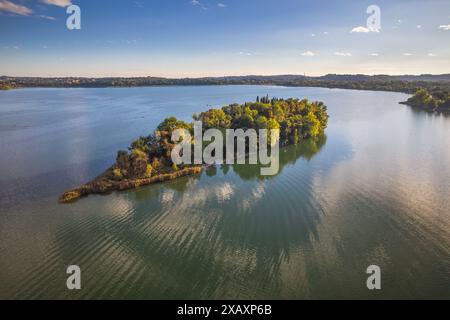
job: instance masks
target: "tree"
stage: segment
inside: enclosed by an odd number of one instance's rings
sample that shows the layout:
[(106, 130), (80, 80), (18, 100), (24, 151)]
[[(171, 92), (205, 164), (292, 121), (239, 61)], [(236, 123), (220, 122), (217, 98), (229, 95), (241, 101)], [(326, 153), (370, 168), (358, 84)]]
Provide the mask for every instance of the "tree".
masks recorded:
[(192, 124), (189, 124), (183, 121), (179, 120), (174, 117), (168, 117), (170, 118), (166, 118), (163, 122), (158, 125), (157, 130), (158, 131), (171, 133), (173, 130), (178, 129), (185, 129), (190, 130), (193, 128)]
[(208, 111), (201, 113), (200, 118), (202, 122), (204, 129), (216, 128), (217, 129), (225, 129), (230, 127), (231, 125), (231, 117), (225, 113), (226, 112), (222, 109), (212, 109)]

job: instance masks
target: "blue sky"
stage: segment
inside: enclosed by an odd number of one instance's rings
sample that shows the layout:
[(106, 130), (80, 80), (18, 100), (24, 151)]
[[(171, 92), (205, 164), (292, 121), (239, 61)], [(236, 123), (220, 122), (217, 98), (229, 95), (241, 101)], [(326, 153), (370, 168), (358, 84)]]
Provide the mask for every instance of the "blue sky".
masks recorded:
[[(0, 75), (25, 76), (145, 76), (186, 77), (257, 74), (296, 74), (319, 75), (330, 73), (398, 74), (450, 73), (450, 1), (446, 0), (374, 0), (370, 1), (358, 0), (168, 0), (0, 0)], [(377, 4), (381, 10), (381, 30), (377, 32), (366, 32), (367, 6)], [(81, 30), (67, 30), (66, 25), (66, 6), (72, 3), (81, 7)]]

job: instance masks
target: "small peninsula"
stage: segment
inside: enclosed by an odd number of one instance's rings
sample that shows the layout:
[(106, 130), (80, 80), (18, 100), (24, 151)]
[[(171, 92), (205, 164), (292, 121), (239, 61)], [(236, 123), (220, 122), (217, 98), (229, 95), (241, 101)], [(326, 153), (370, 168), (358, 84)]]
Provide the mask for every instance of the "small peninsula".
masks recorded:
[(430, 112), (445, 113), (450, 113), (450, 93), (446, 90), (438, 90), (432, 93), (422, 87), (415, 92), (415, 94), (406, 101), (401, 103), (409, 106), (413, 108), (422, 110)]
[[(127, 150), (118, 151), (115, 163), (97, 178), (72, 190), (66, 192), (58, 199), (62, 203), (68, 203), (90, 194), (102, 194), (110, 192), (131, 189), (146, 185), (175, 179), (183, 176), (199, 174), (204, 169), (202, 165), (177, 165), (171, 161), (171, 153), (175, 145), (171, 140), (172, 132), (176, 129), (183, 129), (193, 132), (194, 124), (179, 120), (174, 117), (170, 117), (161, 122), (153, 133), (147, 136), (143, 136), (134, 141)], [(329, 116), (327, 112), (327, 107), (321, 102), (311, 102), (306, 99), (282, 99), (265, 97), (257, 98), (255, 102), (249, 102), (242, 104), (231, 104), (220, 109), (211, 109), (202, 113), (193, 115), (193, 120), (202, 122), (203, 130), (213, 128), (221, 130), (232, 129), (279, 129), (280, 134), (279, 141), (281, 146), (297, 143), (306, 139), (316, 139), (323, 135), (328, 123)]]

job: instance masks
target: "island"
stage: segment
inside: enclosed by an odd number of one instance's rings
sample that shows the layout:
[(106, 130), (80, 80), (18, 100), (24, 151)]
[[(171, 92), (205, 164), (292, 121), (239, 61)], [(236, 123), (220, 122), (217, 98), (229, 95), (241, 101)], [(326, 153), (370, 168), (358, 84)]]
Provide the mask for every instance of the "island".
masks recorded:
[[(143, 136), (132, 142), (128, 150), (122, 150), (118, 151), (115, 163), (103, 173), (93, 180), (63, 194), (58, 200), (62, 203), (68, 203), (90, 194), (102, 194), (114, 191), (120, 191), (160, 182), (171, 180), (184, 176), (199, 174), (203, 170), (204, 164), (178, 165), (172, 162), (171, 154), (175, 144), (171, 141), (173, 130), (178, 129), (184, 129), (192, 133), (194, 129), (194, 124), (179, 120), (174, 117), (170, 117), (161, 122), (153, 133), (147, 136)], [(328, 124), (329, 115), (323, 102), (312, 102), (305, 99), (283, 99), (264, 97), (257, 97), (256, 101), (242, 104), (231, 104), (218, 109), (211, 109), (205, 112), (193, 115), (193, 120), (201, 122), (203, 130), (213, 128), (221, 130), (232, 129), (279, 129), (279, 142), (282, 147), (308, 139), (321, 139)]]
[(412, 97), (411, 97), (406, 101), (400, 103), (404, 104), (416, 109), (423, 110), (428, 112), (445, 113), (450, 113), (450, 95), (449, 91), (445, 90), (435, 90), (431, 93), (424, 88), (419, 88)]

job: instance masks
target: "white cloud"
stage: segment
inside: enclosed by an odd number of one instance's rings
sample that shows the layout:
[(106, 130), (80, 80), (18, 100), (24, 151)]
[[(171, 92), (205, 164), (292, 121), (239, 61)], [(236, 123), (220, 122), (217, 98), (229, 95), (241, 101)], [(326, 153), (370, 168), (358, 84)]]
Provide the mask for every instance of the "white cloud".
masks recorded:
[(436, 57), (436, 54), (432, 53), (428, 53), (427, 56), (430, 57)]
[(45, 19), (54, 21), (52, 20), (56, 20), (54, 17), (45, 15), (39, 15), (39, 17)]
[(133, 7), (138, 8), (143, 8), (144, 6), (144, 4), (140, 1), (133, 1)]
[(208, 10), (208, 8), (199, 1), (197, 0), (191, 0), (190, 3), (195, 6), (197, 6), (204, 10)]
[(349, 32), (352, 33), (369, 33), (371, 30), (362, 26), (359, 26), (354, 28)]
[(421, 29), (422, 27), (422, 25), (417, 25), (417, 29)]
[(369, 56), (379, 57), (378, 56), (380, 55), (377, 53), (370, 53)]
[(33, 13), (33, 10), (27, 7), (13, 3), (13, 2), (5, 0), (0, 0), (0, 11), (4, 11), (6, 12), (24, 16), (28, 16)]
[(410, 53), (403, 53), (403, 56), (411, 56), (414, 54)]
[(222, 3), (218, 3), (217, 6), (221, 8), (225, 8), (226, 6), (226, 5)]
[(440, 24), (439, 29), (446, 31), (449, 31), (450, 29), (450, 24), (448, 25), (441, 25)]
[(325, 35), (328, 35), (330, 33), (326, 31), (322, 33)]
[(316, 54), (310, 51), (305, 51), (307, 52), (304, 52), (300, 55), (310, 57), (316, 56), (314, 55)]
[(251, 56), (252, 54), (248, 52), (245, 52), (242, 51), (238, 52), (238, 55), (242, 55)]
[(61, 7), (66, 7), (71, 5), (72, 3), (72, 1), (70, 0), (41, 0), (41, 2), (45, 4), (58, 6)]
[(20, 47), (18, 46), (4, 46), (3, 48), (7, 50), (20, 50)]
[(334, 55), (339, 56), (352, 56), (352, 55), (351, 53), (343, 52), (335, 52)]
[(313, 33), (312, 35), (311, 33), (311, 37), (315, 37), (317, 35)]

